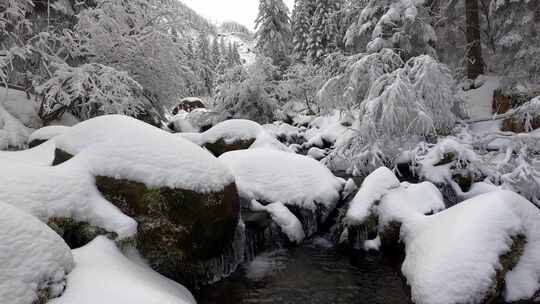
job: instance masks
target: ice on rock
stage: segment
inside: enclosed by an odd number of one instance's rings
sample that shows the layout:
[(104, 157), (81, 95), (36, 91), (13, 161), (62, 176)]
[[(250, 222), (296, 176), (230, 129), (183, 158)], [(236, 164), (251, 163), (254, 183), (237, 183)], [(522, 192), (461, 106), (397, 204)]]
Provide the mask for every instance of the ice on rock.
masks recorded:
[(251, 200), (251, 210), (256, 211), (265, 211), (269, 213), (272, 219), (281, 229), (283, 233), (287, 235), (289, 241), (294, 242), (298, 244), (302, 242), (305, 238), (305, 234), (303, 229), (302, 224), (298, 219), (286, 206), (279, 202), (272, 203), (265, 206), (262, 205), (255, 200)]
[(113, 242), (103, 237), (97, 237), (94, 241), (81, 248), (73, 250), (76, 266), (72, 273), (68, 277), (67, 288), (62, 296), (49, 302), (49, 304), (117, 304), (121, 303), (138, 304), (195, 304), (196, 302), (192, 295), (185, 287), (162, 276), (148, 267), (135, 262), (123, 255)]
[(74, 266), (73, 258), (70, 249), (66, 244), (54, 231), (34, 217), (10, 205), (0, 202), (0, 302), (12, 304), (31, 304), (36, 303), (40, 291), (48, 294), (52, 297), (60, 295), (65, 287), (65, 275), (70, 272)]

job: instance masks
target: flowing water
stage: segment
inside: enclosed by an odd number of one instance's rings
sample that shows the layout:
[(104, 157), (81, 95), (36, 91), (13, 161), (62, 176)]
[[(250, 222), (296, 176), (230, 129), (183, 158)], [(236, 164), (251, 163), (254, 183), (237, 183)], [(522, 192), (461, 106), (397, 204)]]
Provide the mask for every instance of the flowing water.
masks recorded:
[(282, 304), (387, 304), (405, 304), (410, 303), (406, 287), (401, 279), (399, 270), (400, 264), (399, 259), (367, 254), (353, 254), (354, 258), (337, 250), (325, 239), (317, 237), (296, 248), (278, 250), (261, 254), (253, 261), (241, 267), (234, 275), (223, 281), (194, 292), (199, 304), (261, 304), (265, 303)]

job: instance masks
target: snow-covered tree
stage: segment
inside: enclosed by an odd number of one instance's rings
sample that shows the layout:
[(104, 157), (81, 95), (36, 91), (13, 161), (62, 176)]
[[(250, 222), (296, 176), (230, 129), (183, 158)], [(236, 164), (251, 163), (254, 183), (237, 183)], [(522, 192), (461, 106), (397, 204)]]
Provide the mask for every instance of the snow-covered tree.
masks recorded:
[(313, 16), (315, 9), (315, 0), (296, 0), (291, 19), (293, 36), (294, 54), (295, 59), (301, 61), (305, 61), (308, 54), (308, 43)]
[(292, 47), (292, 35), (289, 14), (289, 10), (282, 0), (260, 0), (258, 16), (256, 20), (256, 29), (257, 27), (256, 37), (257, 43), (256, 48), (262, 56), (272, 58), (274, 65), (285, 67), (289, 64), (289, 57)]
[(177, 20), (179, 7), (177, 3), (165, 0), (143, 0), (127, 1), (115, 0), (111, 1), (99, 0), (96, 8), (86, 9), (78, 15), (78, 23), (72, 31), (66, 31), (65, 42), (68, 46), (73, 57), (83, 61), (94, 62), (110, 66), (121, 71), (127, 71), (131, 77), (140, 83), (149, 96), (157, 103), (164, 105), (170, 104), (186, 94), (195, 83), (196, 76), (190, 67), (189, 60), (185, 55), (185, 40), (189, 38), (184, 33), (186, 24), (184, 20)]
[(367, 44), (359, 51), (376, 52), (384, 48), (391, 48), (399, 52), (402, 58), (406, 59), (423, 54), (436, 55), (433, 46), (437, 39), (434, 31), (429, 21), (429, 15), (423, 0), (371, 0), (362, 10), (357, 22), (352, 24), (347, 31), (345, 39), (347, 46), (357, 45), (359, 40)]
[(105, 114), (120, 114), (136, 116), (149, 107), (145, 103), (142, 87), (125, 72), (118, 71), (113, 68), (99, 64), (85, 64), (79, 67), (71, 67), (65, 64), (57, 67), (53, 77), (36, 89), (41, 94), (43, 99), (40, 110), (40, 115), (44, 121), (54, 120), (67, 111), (82, 120)]
[(526, 85), (540, 86), (540, 2), (531, 0), (518, 0), (514, 1), (498, 0), (492, 0), (490, 8), (491, 16), (490, 37), (493, 41), (496, 52), (492, 60), (492, 64), (497, 72), (509, 75), (513, 82), (519, 81)]
[(315, 8), (312, 19), (308, 41), (307, 54), (308, 58), (314, 62), (320, 62), (323, 57), (335, 51), (336, 50), (340, 39), (338, 25), (338, 13), (340, 9), (341, 1), (331, 0), (315, 0)]
[(274, 115), (278, 105), (276, 97), (276, 82), (277, 68), (272, 63), (272, 59), (262, 57), (258, 57), (257, 61), (249, 67), (247, 74), (243, 74), (237, 69), (233, 69), (231, 75), (232, 79), (223, 83), (218, 87), (217, 104), (216, 111), (221, 114), (223, 119), (236, 118), (249, 119), (261, 123), (271, 123), (274, 119)]

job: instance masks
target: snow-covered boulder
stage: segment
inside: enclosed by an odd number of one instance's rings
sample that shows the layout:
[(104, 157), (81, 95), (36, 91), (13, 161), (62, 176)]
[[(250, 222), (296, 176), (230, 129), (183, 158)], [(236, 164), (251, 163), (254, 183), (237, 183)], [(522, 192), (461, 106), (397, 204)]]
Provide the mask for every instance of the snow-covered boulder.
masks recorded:
[(117, 304), (121, 303), (138, 304), (196, 304), (195, 300), (191, 294), (185, 287), (166, 278), (155, 272), (147, 266), (134, 262), (123, 255), (113, 242), (103, 237), (99, 237), (85, 246), (73, 251), (76, 266), (73, 271), (68, 277), (67, 288), (62, 296), (49, 302), (49, 304)]
[(288, 151), (287, 147), (282, 144), (266, 131), (262, 126), (255, 122), (249, 120), (237, 119), (222, 121), (210, 129), (200, 134), (180, 134), (185, 138), (204, 147), (217, 156), (219, 156), (229, 151), (242, 150), (252, 147), (269, 147), (285, 151)]
[(360, 189), (350, 203), (343, 221), (346, 228), (345, 233), (350, 244), (355, 247), (361, 248), (365, 247), (365, 242), (377, 238), (383, 247), (391, 249), (399, 245), (401, 225), (405, 222), (413, 220), (419, 216), (435, 213), (445, 208), (442, 195), (434, 185), (428, 182), (417, 184), (411, 184), (406, 182), (400, 183), (392, 171), (385, 167), (380, 167), (371, 174), (364, 180)]
[(25, 147), (28, 137), (30, 134), (30, 129), (25, 126), (16, 118), (11, 114), (5, 110), (1, 103), (0, 106), (0, 150), (13, 149), (20, 149)]
[(309, 236), (316, 232), (319, 224), (325, 221), (329, 214), (336, 206), (340, 198), (340, 192), (343, 187), (344, 181), (336, 177), (324, 166), (311, 158), (295, 154), (269, 149), (257, 148), (246, 150), (229, 152), (222, 155), (219, 160), (229, 168), (235, 176), (240, 196), (245, 203), (243, 207), (249, 207), (251, 200), (256, 200), (264, 205), (279, 202), (283, 204), (299, 218), (305, 230), (305, 234)]
[(12, 304), (26, 304), (43, 303), (49, 299), (61, 295), (66, 285), (66, 275), (73, 269), (74, 264), (70, 249), (61, 238), (48, 227), (37, 219), (30, 215), (10, 205), (0, 202), (0, 302)]
[[(17, 162), (8, 161), (0, 177), (0, 198), (28, 211), (57, 228), (57, 232), (74, 231), (70, 227), (89, 232), (84, 223), (114, 233), (120, 238), (132, 239), (145, 258), (161, 273), (181, 281), (187, 277), (207, 281), (212, 273), (195, 273), (200, 269), (192, 264), (210, 263), (212, 258), (218, 258), (231, 243), (236, 233), (239, 216), (239, 202), (233, 175), (211, 154), (198, 146), (186, 140), (127, 116), (112, 115), (93, 118), (65, 130), (48, 140), (56, 146), (56, 151), (61, 151), (72, 159), (54, 167), (28, 165)], [(76, 244), (83, 245), (84, 241), (76, 240)], [(71, 219), (78, 223), (74, 227)]]
[(508, 302), (531, 299), (540, 287), (540, 211), (532, 204), (514, 192), (500, 190), (477, 196), (434, 215), (416, 218), (403, 224), (402, 235), (406, 245), (406, 257), (401, 269), (411, 288), (413, 301), (419, 304), (433, 304), (482, 303), (501, 296)]

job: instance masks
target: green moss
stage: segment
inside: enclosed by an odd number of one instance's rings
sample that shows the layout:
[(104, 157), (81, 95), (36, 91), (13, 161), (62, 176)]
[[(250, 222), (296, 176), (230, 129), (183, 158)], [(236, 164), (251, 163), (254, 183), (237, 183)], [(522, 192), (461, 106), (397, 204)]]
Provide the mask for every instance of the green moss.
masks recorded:
[(526, 237), (520, 234), (512, 237), (512, 245), (510, 249), (499, 257), (499, 260), (501, 267), (496, 273), (494, 280), (494, 284), (491, 290), (487, 294), (485, 303), (491, 303), (496, 301), (502, 298), (502, 293), (505, 288), (505, 277), (507, 273), (513, 269), (518, 263), (524, 252), (525, 246), (527, 242)]
[(201, 193), (188, 190), (172, 189), (166, 187), (155, 189), (147, 188), (144, 184), (125, 180), (118, 180), (108, 177), (98, 176), (96, 180), (96, 185), (105, 198), (114, 204), (123, 212), (138, 221), (138, 230), (134, 242), (137, 248), (153, 267), (163, 274), (173, 278), (178, 276), (196, 261), (206, 260), (219, 256), (222, 252), (232, 241), (239, 219), (239, 200), (235, 184), (228, 185), (222, 192)]
[(222, 139), (220, 139), (214, 143), (207, 143), (204, 145), (211, 153), (217, 157), (227, 152), (239, 150), (244, 150), (249, 148), (255, 141), (255, 139), (242, 140), (238, 140), (231, 143), (227, 143)]
[(70, 218), (50, 218), (47, 223), (56, 233), (62, 237), (69, 247), (73, 249), (82, 247), (90, 242), (98, 236), (105, 236), (113, 240), (117, 238), (117, 234), (98, 227), (93, 226), (85, 222), (78, 222)]

